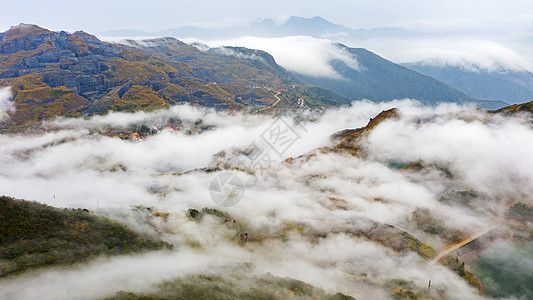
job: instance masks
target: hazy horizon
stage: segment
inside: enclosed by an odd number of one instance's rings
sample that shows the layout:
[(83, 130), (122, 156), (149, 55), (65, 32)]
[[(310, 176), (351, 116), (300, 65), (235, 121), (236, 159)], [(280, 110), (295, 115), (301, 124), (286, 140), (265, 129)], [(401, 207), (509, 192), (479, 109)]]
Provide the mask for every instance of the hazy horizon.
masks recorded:
[(416, 0), (404, 1), (401, 6), (390, 0), (372, 1), (353, 1), (337, 0), (326, 4), (319, 1), (304, 1), (300, 0), (259, 2), (255, 1), (233, 1), (226, 3), (211, 0), (192, 3), (188, 1), (153, 1), (149, 4), (141, 0), (111, 2), (99, 0), (89, 2), (56, 0), (44, 2), (33, 0), (3, 2), (4, 11), (0, 13), (0, 29), (4, 30), (19, 23), (34, 23), (51, 29), (73, 31), (82, 29), (95, 33), (108, 30), (129, 29), (153, 31), (189, 25), (204, 27), (223, 27), (248, 24), (257, 19), (271, 18), (281, 22), (291, 16), (311, 17), (320, 16), (334, 23), (341, 24), (354, 29), (365, 28), (395, 27), (405, 29), (422, 29), (429, 32), (483, 32), (487, 33), (500, 32), (529, 32), (533, 25), (531, 20), (533, 5), (530, 1), (492, 1), (488, 3), (484, 1), (433, 1), (430, 5), (426, 1)]
[[(318, 37), (346, 44), (351, 47), (363, 47), (397, 63), (420, 61), (430, 61), (455, 65), (473, 65), (487, 69), (496, 69), (500, 66), (507, 70), (525, 69), (533, 71), (533, 54), (531, 50), (533, 24), (533, 3), (526, 1), (492, 1), (488, 3), (480, 1), (434, 1), (430, 4), (420, 0), (403, 1), (401, 5), (391, 1), (345, 1), (341, 0), (325, 3), (317, 1), (273, 1), (266, 2), (234, 1), (227, 3), (212, 1), (193, 2), (177, 1), (153, 1), (149, 3), (140, 0), (106, 2), (99, 0), (88, 2), (56, 0), (44, 2), (31, 0), (2, 3), (4, 8), (0, 14), (0, 31), (8, 30), (12, 26), (22, 23), (35, 24), (51, 30), (72, 32), (80, 30), (102, 37), (101, 33), (116, 30), (136, 30), (151, 33), (187, 26), (206, 28), (225, 28), (250, 24), (260, 19), (272, 19), (278, 24), (282, 24), (291, 16), (309, 18), (318, 16), (332, 23), (342, 25), (352, 29), (395, 28), (412, 34), (388, 36), (375, 35), (363, 41), (350, 36), (335, 35)], [(196, 38), (206, 41), (199, 36), (181, 36), (177, 38)], [(217, 37), (216, 41), (226, 41), (226, 37)]]

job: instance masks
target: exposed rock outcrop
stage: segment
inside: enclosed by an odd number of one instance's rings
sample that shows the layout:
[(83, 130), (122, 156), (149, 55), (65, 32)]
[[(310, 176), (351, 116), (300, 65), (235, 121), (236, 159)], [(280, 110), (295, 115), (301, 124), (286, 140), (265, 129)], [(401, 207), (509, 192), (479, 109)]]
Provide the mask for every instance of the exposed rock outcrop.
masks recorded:
[[(34, 98), (26, 99), (29, 95), (37, 95), (42, 88), (50, 89), (65, 88), (73, 93), (67, 97), (72, 101), (67, 104), (70, 113), (92, 114), (110, 110), (128, 111), (157, 109), (181, 102), (188, 102), (210, 107), (239, 109), (251, 105), (247, 102), (239, 103), (235, 101), (237, 94), (254, 94), (254, 103), (269, 103), (275, 100), (275, 91), (280, 84), (294, 83), (289, 73), (277, 65), (271, 56), (264, 52), (241, 48), (230, 50), (241, 55), (228, 55), (219, 51), (203, 51), (172, 38), (163, 38), (142, 42), (128, 41), (129, 45), (103, 42), (94, 36), (82, 31), (77, 31), (71, 34), (64, 31), (54, 32), (35, 25), (21, 24), (0, 34), (0, 87), (18, 85), (13, 89), (16, 108), (14, 115), (5, 123), (0, 125), (0, 129), (11, 128), (66, 112), (52, 103), (58, 99), (51, 97), (36, 102)], [(28, 111), (27, 103), (37, 106), (47, 103), (53, 106), (52, 112), (41, 110)], [(122, 99), (134, 85), (144, 92), (137, 97)]]

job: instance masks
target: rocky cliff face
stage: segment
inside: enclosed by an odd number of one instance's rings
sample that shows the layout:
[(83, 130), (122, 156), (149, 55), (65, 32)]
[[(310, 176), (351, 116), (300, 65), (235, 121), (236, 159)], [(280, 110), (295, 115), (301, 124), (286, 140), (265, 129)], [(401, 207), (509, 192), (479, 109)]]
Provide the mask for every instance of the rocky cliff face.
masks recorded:
[[(80, 30), (72, 34), (63, 31), (55, 32), (34, 25), (20, 24), (0, 34), (0, 86), (12, 86), (16, 110), (7, 123), (0, 124), (0, 129), (15, 128), (30, 122), (66, 114), (91, 114), (111, 110), (126, 111), (149, 110), (170, 106), (182, 101), (210, 107), (240, 109), (259, 103), (269, 104), (275, 100), (275, 95), (278, 90), (289, 85), (299, 84), (290, 74), (278, 65), (270, 55), (265, 52), (241, 48), (223, 48), (219, 50), (203, 51), (172, 38), (163, 38), (146, 41), (128, 41), (129, 45), (108, 43)], [(42, 93), (43, 89), (54, 91), (60, 88), (64, 103), (57, 102), (56, 92)], [(234, 101), (242, 94), (254, 95), (246, 101)], [(35, 94), (45, 98), (37, 100)], [(43, 102), (52, 107), (43, 107)]]
[[(25, 98), (33, 89), (65, 87), (79, 97), (72, 96), (71, 102), (75, 100), (81, 105), (67, 105), (74, 106), (74, 111), (80, 111), (87, 107), (88, 103), (104, 96), (109, 88), (116, 84), (112, 78), (106, 78), (104, 72), (108, 70), (108, 61), (119, 57), (121, 46), (111, 47), (98, 47), (98, 44), (104, 44), (95, 37), (78, 32), (75, 36), (64, 32), (53, 32), (34, 25), (21, 24), (0, 35), (0, 85), (13, 85), (14, 98), (18, 108), (12, 121), (15, 125), (19, 125), (27, 120), (19, 115), (25, 113), (23, 104), (29, 104)], [(39, 99), (49, 103), (56, 99)], [(46, 114), (35, 117), (40, 121)], [(84, 39), (93, 43), (87, 44)], [(85, 101), (79, 101), (81, 96)]]

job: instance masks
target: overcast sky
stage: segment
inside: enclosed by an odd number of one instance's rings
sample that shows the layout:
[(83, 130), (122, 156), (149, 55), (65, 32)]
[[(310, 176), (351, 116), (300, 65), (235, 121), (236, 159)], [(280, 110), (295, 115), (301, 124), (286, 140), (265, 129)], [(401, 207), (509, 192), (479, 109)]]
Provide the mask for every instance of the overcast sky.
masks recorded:
[(281, 20), (292, 15), (307, 17), (321, 16), (335, 23), (339, 23), (354, 28), (370, 28), (391, 26), (432, 31), (466, 30), (471, 31), (507, 31), (520, 32), (533, 28), (533, 1), (527, 0), (506, 1), (502, 0), (453, 0), (439, 1), (417, 0), (332, 0), (328, 1), (318, 0), (307, 1), (299, 0), (265, 0), (261, 1), (241, 0), (203, 0), (199, 1), (165, 0), (92, 0), (88, 1), (66, 0), (0, 0), (0, 29), (4, 30), (19, 23), (32, 23), (51, 29), (72, 31), (81, 29), (93, 33), (116, 29), (158, 30), (186, 25), (215, 26), (224, 26), (248, 23), (259, 18), (271, 18)]
[[(494, 71), (500, 69), (533, 71), (533, 1), (529, 0), (329, 0), (265, 0), (261, 1), (247, 0), (201, 0), (197, 1), (167, 0), (15, 0), (0, 0), (0, 32), (20, 23), (36, 24), (55, 31), (62, 30), (70, 31), (83, 30), (105, 39), (103, 32), (122, 29), (129, 29), (153, 32), (189, 25), (213, 28), (248, 24), (258, 19), (271, 18), (281, 23), (291, 16), (311, 17), (320, 16), (331, 22), (344, 25), (355, 29), (362, 28), (366, 29), (386, 27), (395, 27), (424, 33), (411, 36), (376, 37), (368, 40), (332, 39), (352, 47), (363, 47), (395, 62), (430, 61), (466, 67), (475, 67)], [(238, 46), (253, 47), (258, 45), (239, 44), (233, 41)], [(269, 40), (265, 45), (271, 45)]]

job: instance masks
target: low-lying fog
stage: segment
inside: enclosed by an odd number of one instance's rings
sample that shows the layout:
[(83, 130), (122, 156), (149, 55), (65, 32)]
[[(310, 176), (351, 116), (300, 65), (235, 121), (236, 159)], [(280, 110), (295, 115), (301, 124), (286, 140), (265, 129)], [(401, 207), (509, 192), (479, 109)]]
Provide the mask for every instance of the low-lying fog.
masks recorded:
[[(439, 250), (447, 245), (439, 236), (426, 234), (415, 226), (412, 217), (415, 210), (426, 209), (446, 228), (473, 234), (499, 223), (508, 207), (517, 201), (533, 205), (533, 130), (529, 119), (524, 116), (507, 118), (453, 105), (426, 108), (411, 99), (385, 103), (355, 102), (349, 107), (329, 110), (322, 114), (306, 114), (297, 122), (289, 117), (278, 119), (268, 116), (220, 112), (188, 106), (176, 106), (168, 110), (130, 114), (116, 113), (84, 119), (59, 119), (42, 125), (50, 131), (37, 135), (0, 135), (0, 194), (41, 202), (58, 207), (82, 207), (124, 222), (135, 230), (160, 234), (160, 238), (174, 244), (174, 250), (100, 259), (72, 268), (53, 268), (22, 275), (0, 281), (0, 298), (17, 299), (86, 299), (113, 296), (118, 290), (147, 291), (156, 282), (191, 273), (216, 272), (217, 267), (247, 262), (253, 263), (255, 272), (299, 279), (332, 292), (338, 291), (363, 299), (388, 297), (389, 292), (381, 289), (380, 284), (396, 278), (411, 281), (420, 289), (426, 289), (428, 282), (452, 299), (477, 299), (478, 292), (453, 272), (438, 264), (430, 264), (414, 253), (399, 254), (382, 245), (346, 234), (347, 229), (364, 226), (368, 219), (392, 225), (411, 234)], [(225, 211), (249, 229), (251, 237), (272, 235), (288, 224), (295, 224), (311, 231), (328, 233), (325, 237), (313, 240), (290, 230), (286, 240), (274, 239), (242, 245), (233, 241), (227, 227), (208, 215), (200, 223), (191, 221), (185, 214), (190, 207), (199, 210), (205, 207)], [(400, 109), (401, 118), (386, 121), (374, 129), (363, 144), (365, 156), (314, 150), (321, 147), (333, 146), (329, 136), (342, 129), (363, 127), (380, 112), (393, 107)], [(214, 178), (225, 172), (233, 172), (243, 182), (244, 191), (237, 205), (222, 208), (212, 201), (209, 188)], [(102, 133), (129, 129), (144, 124), (151, 129), (160, 126), (160, 131), (139, 141), (123, 140)], [(442, 196), (461, 191), (475, 192), (475, 202), (443, 201)], [(167, 222), (131, 208), (139, 205), (170, 213)], [(436, 167), (417, 172), (402, 171), (400, 166), (419, 161)], [(178, 131), (164, 127), (169, 121), (179, 125)], [(226, 166), (227, 170), (205, 172), (214, 166)], [(288, 157), (309, 156), (284, 162)], [(280, 131), (286, 134), (283, 146)], [(358, 280), (364, 273), (367, 280)]]

